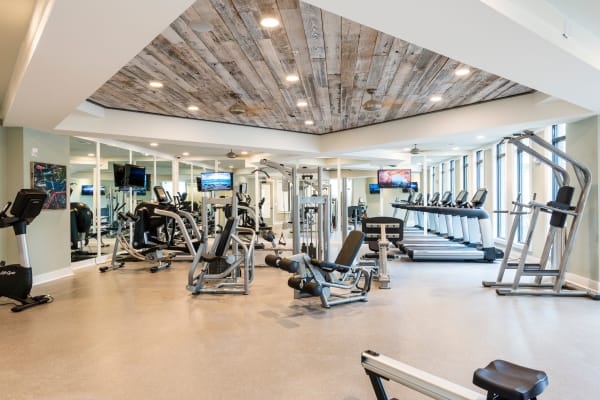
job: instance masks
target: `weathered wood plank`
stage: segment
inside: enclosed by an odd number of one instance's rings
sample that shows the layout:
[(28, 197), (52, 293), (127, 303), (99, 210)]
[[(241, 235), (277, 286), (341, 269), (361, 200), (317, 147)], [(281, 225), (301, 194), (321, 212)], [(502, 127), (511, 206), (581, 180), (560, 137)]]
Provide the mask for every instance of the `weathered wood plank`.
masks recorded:
[[(529, 88), (477, 69), (467, 76), (458, 77), (453, 73), (460, 63), (410, 43), (345, 19), (297, 0), (197, 0), (190, 8), (89, 98), (107, 107), (216, 121), (277, 128), (310, 133), (326, 133), (530, 92)], [(383, 109), (377, 112), (366, 112), (361, 105), (371, 97), (365, 91), (369, 88), (376, 89), (375, 98), (382, 101)], [(227, 110), (235, 101), (231, 93), (238, 93), (250, 111), (244, 115), (233, 115)], [(279, 28), (265, 28), (259, 25), (260, 18), (267, 15), (279, 18), (282, 23)], [(209, 22), (214, 28), (209, 32), (196, 32), (189, 26), (196, 22)], [(153, 79), (161, 80), (166, 86), (159, 90), (150, 89), (147, 82)], [(286, 82), (285, 75), (296, 72), (301, 80), (297, 83)], [(428, 99), (434, 94), (443, 95), (443, 101), (435, 104)], [(295, 105), (298, 100), (307, 100), (308, 107), (300, 109)], [(314, 119), (315, 125), (309, 128), (303, 124), (305, 119)], [(186, 107), (193, 103), (201, 109), (191, 113)]]

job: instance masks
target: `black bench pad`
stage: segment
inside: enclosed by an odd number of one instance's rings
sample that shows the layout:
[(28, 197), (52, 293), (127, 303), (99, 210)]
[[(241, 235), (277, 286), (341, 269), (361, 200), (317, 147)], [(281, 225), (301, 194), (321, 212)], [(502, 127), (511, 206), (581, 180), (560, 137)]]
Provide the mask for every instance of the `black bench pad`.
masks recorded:
[(473, 377), (473, 383), (477, 386), (491, 393), (499, 395), (502, 399), (511, 400), (528, 400), (536, 398), (536, 396), (542, 393), (548, 384), (548, 379), (545, 372), (524, 367), (502, 360), (496, 360), (491, 362), (484, 368), (480, 368), (475, 371)]

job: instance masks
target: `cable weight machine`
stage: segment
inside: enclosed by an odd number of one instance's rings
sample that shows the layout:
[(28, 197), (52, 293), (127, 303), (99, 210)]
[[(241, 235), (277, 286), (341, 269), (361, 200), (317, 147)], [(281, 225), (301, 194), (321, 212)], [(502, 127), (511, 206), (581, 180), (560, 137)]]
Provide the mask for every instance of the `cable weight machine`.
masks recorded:
[[(302, 253), (303, 245), (312, 258), (329, 261), (330, 227), (331, 197), (324, 194), (323, 173), (323, 168), (302, 168), (301, 175), (296, 167), (289, 167), (273, 161), (262, 159), (261, 164), (279, 171), (283, 177), (284, 184), (289, 184), (292, 195), (292, 205), (291, 209), (293, 238), (293, 254)], [(317, 178), (316, 186), (302, 184), (313, 178), (316, 173)], [(300, 223), (309, 216), (309, 212), (312, 220), (307, 224)], [(310, 242), (306, 244), (306, 234), (310, 234)], [(309, 188), (315, 189), (315, 193), (306, 193)], [(316, 241), (312, 242), (313, 233)], [(304, 243), (302, 237), (305, 233)]]

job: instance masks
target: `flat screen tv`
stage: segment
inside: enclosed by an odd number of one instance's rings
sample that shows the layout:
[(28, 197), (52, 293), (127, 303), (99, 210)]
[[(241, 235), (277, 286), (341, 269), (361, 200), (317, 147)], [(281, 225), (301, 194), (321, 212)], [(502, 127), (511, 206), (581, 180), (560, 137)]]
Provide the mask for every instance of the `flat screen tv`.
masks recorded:
[(198, 190), (203, 192), (214, 191), (228, 190), (232, 190), (233, 180), (233, 172), (203, 172), (200, 177), (197, 178), (197, 182)]
[[(84, 196), (92, 196), (94, 191), (94, 186), (92, 185), (82, 185), (81, 190), (81, 195)], [(100, 194), (101, 195), (105, 195), (105, 189), (104, 185), (101, 185)]]
[(146, 174), (146, 185), (145, 190), (148, 191), (152, 190), (152, 175), (150, 174)]
[(136, 189), (146, 189), (146, 178), (145, 167), (131, 164), (125, 164), (124, 173), (124, 180), (125, 186), (130, 187)]
[(125, 166), (121, 164), (113, 164), (114, 184), (115, 188), (121, 188), (125, 186), (124, 177), (125, 170)]
[(416, 182), (410, 182), (409, 184), (409, 188), (413, 190), (414, 192), (418, 192), (418, 182), (414, 181)]
[(369, 193), (372, 194), (376, 194), (380, 193), (379, 185), (377, 184), (372, 183), (370, 184), (369, 185)]
[(411, 181), (411, 169), (383, 169), (378, 171), (378, 184), (379, 188), (408, 188)]

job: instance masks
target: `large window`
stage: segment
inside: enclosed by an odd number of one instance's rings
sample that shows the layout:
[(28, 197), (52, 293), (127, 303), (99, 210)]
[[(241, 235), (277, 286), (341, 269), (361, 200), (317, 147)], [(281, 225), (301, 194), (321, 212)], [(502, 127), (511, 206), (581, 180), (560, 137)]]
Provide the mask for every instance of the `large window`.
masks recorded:
[(478, 189), (484, 187), (484, 161), (483, 150), (478, 150), (476, 153), (476, 168), (475, 173), (476, 171), (475, 177), (476, 189)]
[(462, 172), (463, 170), (462, 177), (462, 183), (463, 183), (462, 187), (464, 190), (468, 190), (468, 185), (469, 159), (468, 155), (466, 155), (462, 157)]
[[(505, 143), (496, 144), (496, 207), (498, 211), (506, 210), (506, 184), (507, 186), (506, 177), (506, 147)], [(506, 238), (506, 213), (496, 213), (496, 236), (500, 238)]]
[(455, 187), (455, 160), (450, 160), (449, 163), (449, 189), (452, 193), (454, 197)]
[[(530, 201), (531, 193), (530, 164), (530, 155), (519, 149), (517, 149), (516, 156), (516, 175), (517, 191), (520, 197), (520, 201), (526, 203)], [(519, 215), (518, 217), (517, 241), (521, 243), (525, 242), (528, 225), (528, 219), (527, 215)]]
[[(565, 123), (560, 125), (552, 125), (552, 145), (558, 149), (566, 152), (566, 142)], [(564, 159), (560, 158), (554, 153), (552, 156), (552, 161), (558, 164), (563, 167), (566, 167), (566, 163)], [(558, 191), (558, 183), (552, 174), (552, 197), (555, 198)]]
[(445, 163), (441, 163), (440, 166), (440, 192), (443, 194), (445, 192), (446, 188), (445, 186), (446, 182), (446, 167), (445, 169), (446, 164)]

